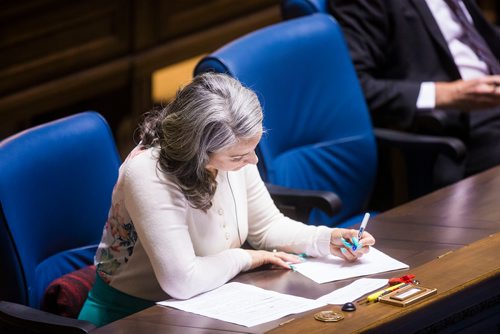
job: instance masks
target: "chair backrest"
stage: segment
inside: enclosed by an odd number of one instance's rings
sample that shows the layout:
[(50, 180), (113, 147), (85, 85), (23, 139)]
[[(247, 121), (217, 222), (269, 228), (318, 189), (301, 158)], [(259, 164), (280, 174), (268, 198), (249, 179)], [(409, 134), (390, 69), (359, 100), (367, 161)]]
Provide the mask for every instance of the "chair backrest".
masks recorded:
[(228, 73), (256, 92), (264, 109), (264, 125), (268, 132), (262, 139), (258, 148), (264, 172), (264, 181), (293, 188), (335, 191), (342, 200), (343, 207), (339, 215), (330, 218), (317, 213), (310, 216), (309, 224), (336, 225), (362, 210), (369, 200), (375, 179), (377, 162), (376, 147), (371, 123), (363, 95), (339, 26), (331, 16), (324, 14), (316, 14), (305, 17), (283, 22), (255, 31), (232, 42), (201, 60), (195, 69), (195, 74), (210, 71)]
[(110, 205), (112, 189), (117, 177), (120, 160), (110, 128), (102, 116), (94, 112), (84, 112), (29, 129), (7, 138), (0, 143), (0, 198), (1, 202), (0, 225), (0, 271), (2, 275), (0, 290), (0, 299), (20, 303), (38, 308), (45, 289), (50, 282), (58, 277), (92, 263)]
[(283, 18), (287, 20), (316, 13), (329, 13), (328, 4), (328, 0), (282, 0), (280, 4), (281, 13)]

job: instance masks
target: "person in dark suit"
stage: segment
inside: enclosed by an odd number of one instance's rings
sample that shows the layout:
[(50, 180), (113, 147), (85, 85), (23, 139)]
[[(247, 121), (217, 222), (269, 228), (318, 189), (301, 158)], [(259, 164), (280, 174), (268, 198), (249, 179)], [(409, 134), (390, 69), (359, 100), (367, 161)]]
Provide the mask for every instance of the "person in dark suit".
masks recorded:
[[(473, 0), (460, 0), (458, 5), (485, 42), (496, 65), (490, 66), (471, 48), (461, 41), (464, 31), (447, 0), (330, 0), (330, 9), (342, 28), (374, 122), (377, 126), (394, 127), (402, 129), (411, 129), (415, 127), (417, 116), (433, 113), (445, 119), (448, 126), (442, 134), (460, 137), (467, 145), (466, 175), (470, 175), (500, 163), (500, 73), (499, 69), (500, 45), (500, 33), (488, 23)], [(433, 134), (430, 128), (428, 133)]]

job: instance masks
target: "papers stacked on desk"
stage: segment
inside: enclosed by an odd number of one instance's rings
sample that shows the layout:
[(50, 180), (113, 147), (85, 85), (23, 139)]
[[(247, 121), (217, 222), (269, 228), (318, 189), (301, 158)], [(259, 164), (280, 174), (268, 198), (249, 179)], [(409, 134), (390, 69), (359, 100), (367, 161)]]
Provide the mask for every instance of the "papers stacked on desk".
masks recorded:
[(169, 300), (156, 303), (159, 305), (167, 306), (193, 313), (229, 322), (249, 327), (275, 320), (290, 314), (294, 314), (325, 306), (325, 303), (305, 298), (280, 293), (237, 282), (233, 282), (216, 289), (194, 297), (188, 300)]
[[(162, 305), (248, 327), (254, 326), (281, 318), (288, 315), (304, 312), (324, 306), (328, 303), (336, 304), (354, 300), (364, 294), (386, 284), (387, 280), (361, 279), (344, 288), (314, 300), (280, 293), (237, 282), (231, 282), (216, 289), (194, 297), (188, 300), (169, 300), (156, 303)], [(408, 268), (408, 266), (371, 247), (370, 252), (355, 262), (350, 263), (333, 256), (322, 258), (310, 258), (305, 262), (294, 265), (295, 270), (317, 282), (321, 283), (389, 271)]]
[(402, 269), (408, 269), (409, 266), (399, 261), (372, 247), (369, 252), (355, 262), (348, 262), (332, 255), (321, 258), (309, 258), (304, 263), (294, 264), (295, 270), (300, 273), (318, 283), (323, 283), (361, 276)]

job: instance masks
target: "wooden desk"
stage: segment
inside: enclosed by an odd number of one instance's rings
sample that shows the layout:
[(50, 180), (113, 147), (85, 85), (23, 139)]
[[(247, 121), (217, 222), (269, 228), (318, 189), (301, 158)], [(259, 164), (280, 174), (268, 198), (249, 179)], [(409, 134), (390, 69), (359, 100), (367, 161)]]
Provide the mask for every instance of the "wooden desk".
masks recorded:
[[(168, 308), (155, 306), (96, 330), (95, 334), (112, 333), (202, 333), (231, 332), (260, 333), (270, 331), (274, 333), (371, 332), (392, 333), (413, 332), (424, 329), (433, 331), (456, 329), (487, 318), (485, 325), (500, 324), (500, 232), (500, 209), (498, 205), (500, 196), (500, 166), (472, 177), (379, 215), (371, 221), (368, 229), (377, 239), (377, 248), (410, 265), (410, 270), (376, 275), (373, 277), (385, 277), (400, 276), (406, 273), (415, 273), (423, 286), (438, 288), (438, 294), (424, 301), (406, 308), (399, 308), (382, 304), (358, 305), (357, 311), (345, 314), (346, 319), (337, 323), (323, 323), (313, 319), (313, 315), (317, 310), (298, 315), (293, 315), (258, 326), (248, 328)], [(240, 275), (234, 280), (268, 289), (310, 298), (316, 298), (352, 282), (348, 280), (318, 285), (296, 272), (278, 270), (260, 270)], [(292, 318), (296, 319), (280, 327), (280, 323)], [(321, 308), (339, 310), (338, 305)]]

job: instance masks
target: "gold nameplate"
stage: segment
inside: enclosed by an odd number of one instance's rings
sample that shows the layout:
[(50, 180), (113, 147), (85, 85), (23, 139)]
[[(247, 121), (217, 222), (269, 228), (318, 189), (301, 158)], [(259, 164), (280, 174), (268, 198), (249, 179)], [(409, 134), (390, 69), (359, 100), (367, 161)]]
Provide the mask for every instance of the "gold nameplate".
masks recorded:
[(410, 284), (411, 285), (405, 286), (406, 287), (391, 292), (387, 294), (380, 297), (379, 300), (380, 302), (402, 307), (404, 307), (415, 303), (423, 299), (432, 295), (436, 294), (437, 289), (433, 288), (427, 288)]

